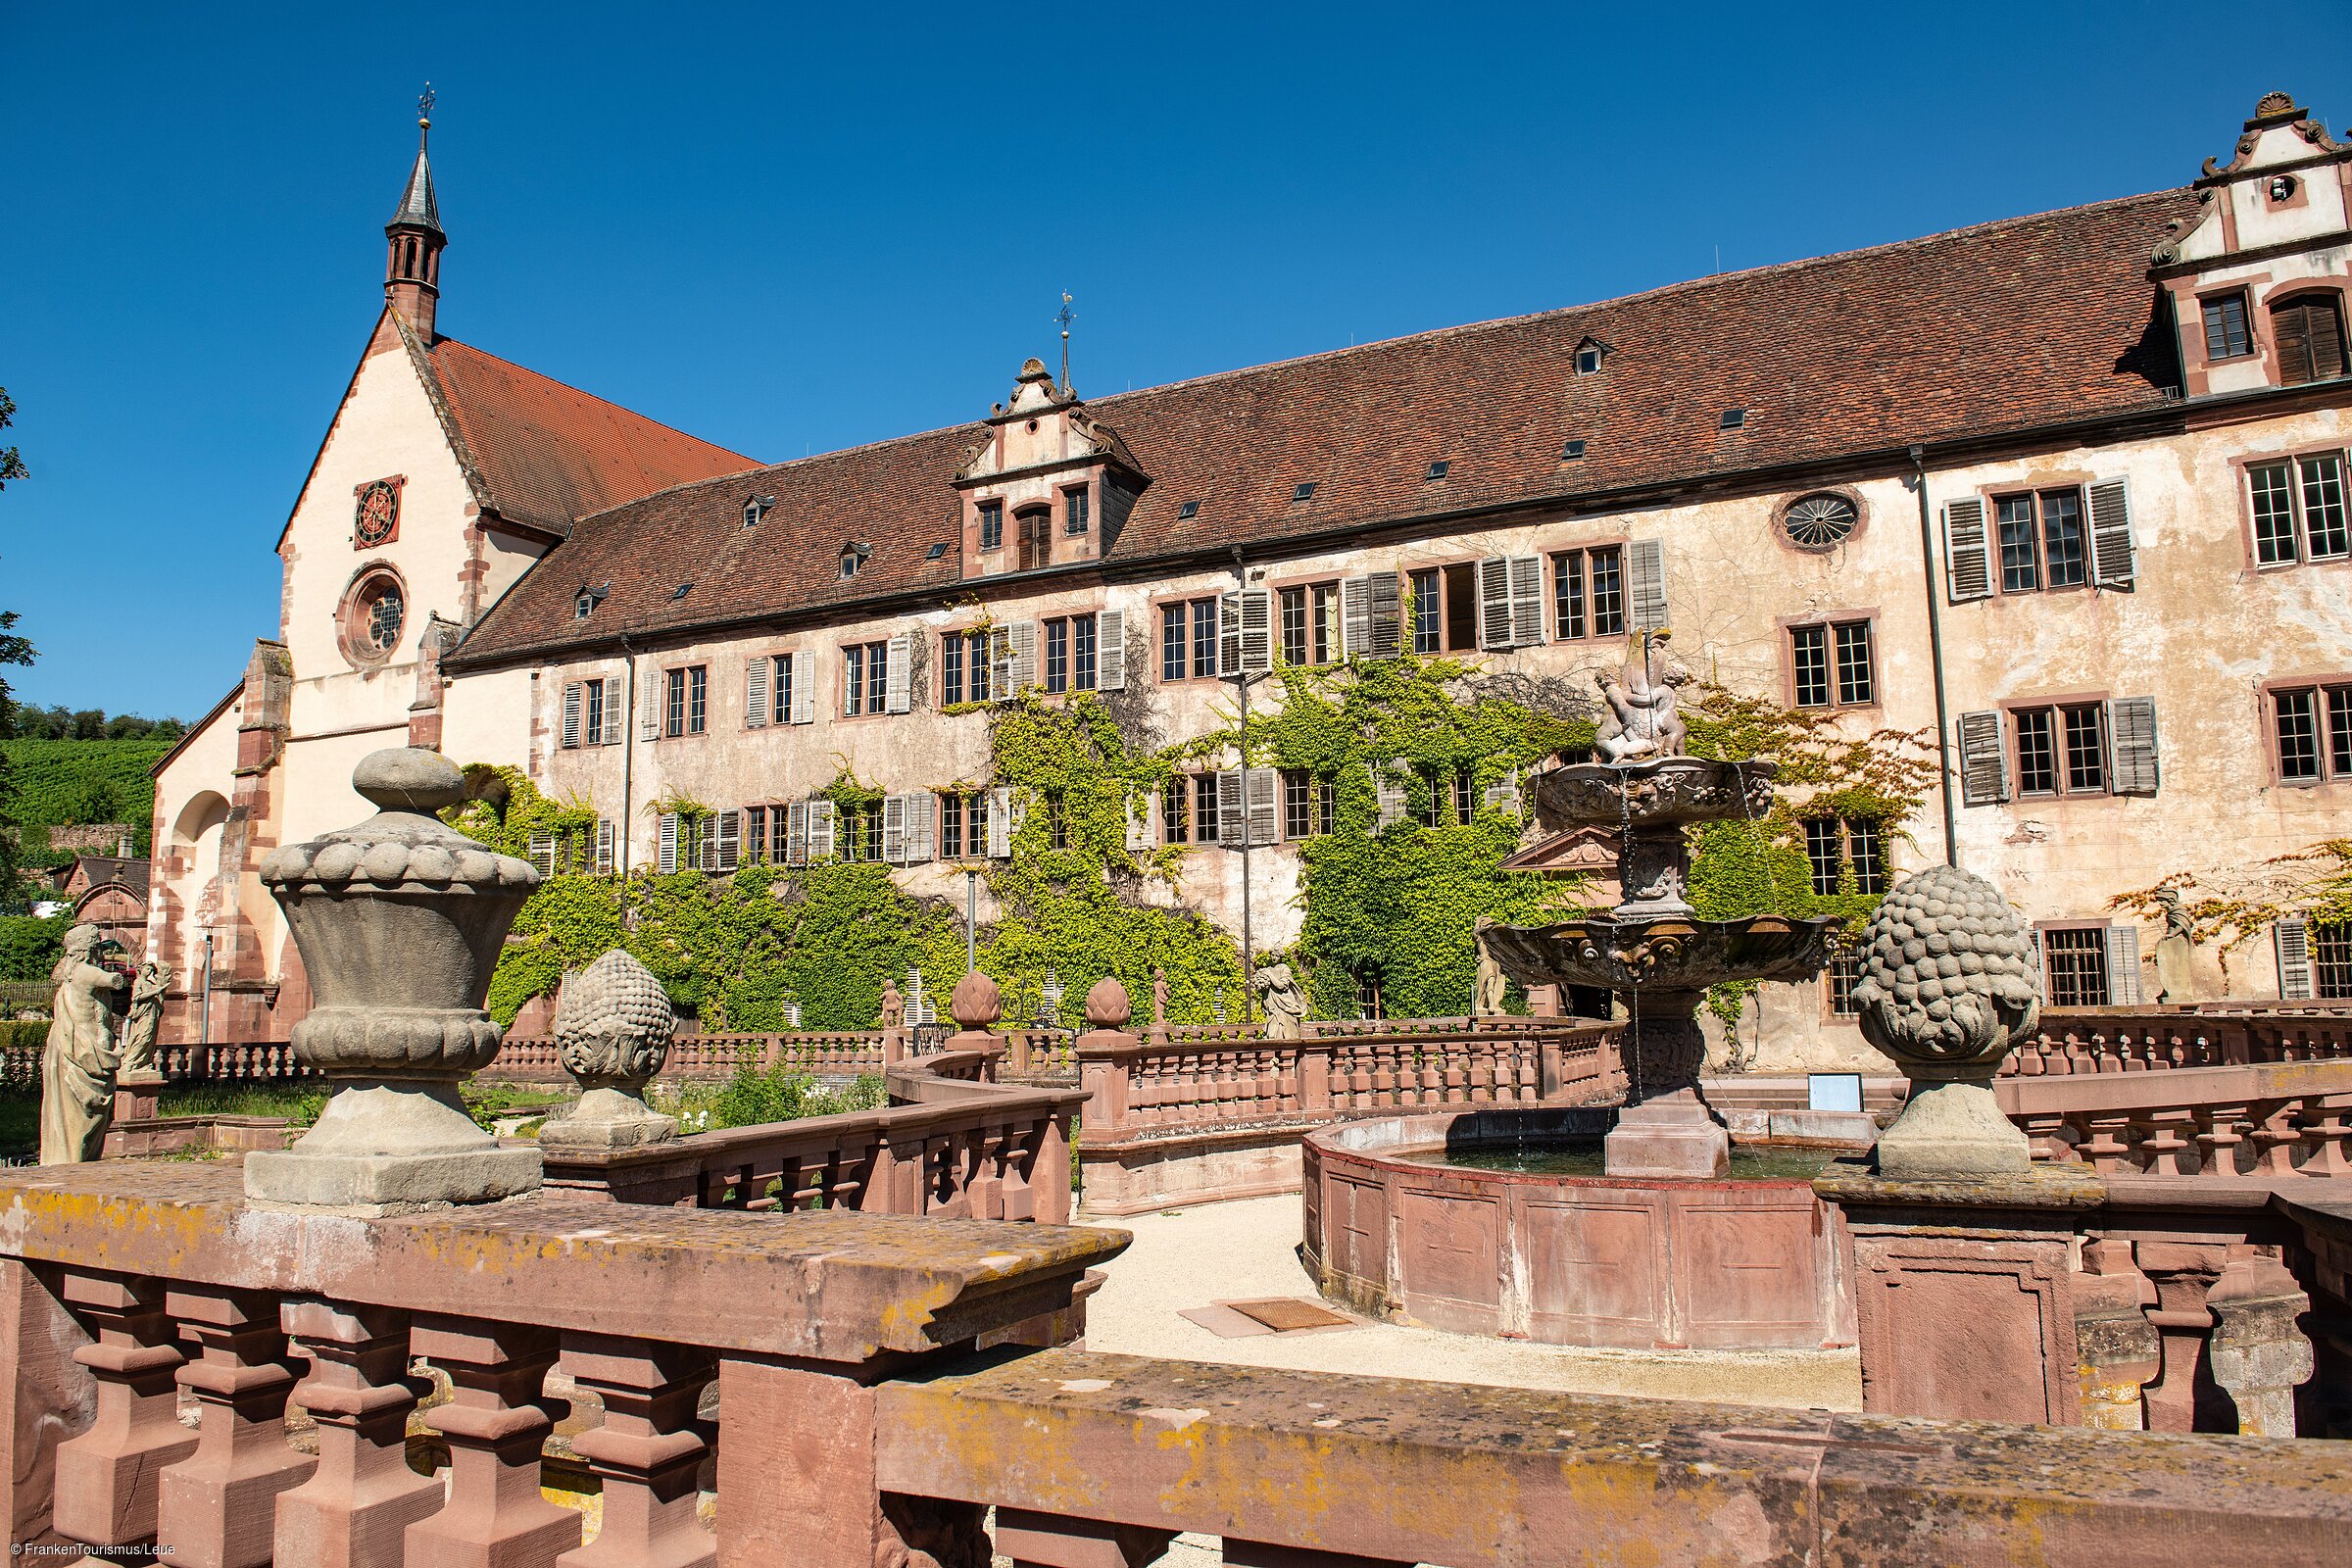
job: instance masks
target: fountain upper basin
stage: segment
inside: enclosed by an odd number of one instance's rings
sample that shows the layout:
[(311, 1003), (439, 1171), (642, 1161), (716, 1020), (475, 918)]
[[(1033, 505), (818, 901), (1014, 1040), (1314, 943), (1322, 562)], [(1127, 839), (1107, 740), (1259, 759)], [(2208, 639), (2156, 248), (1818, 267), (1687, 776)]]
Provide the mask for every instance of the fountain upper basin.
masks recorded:
[(1536, 776), (1535, 789), (1540, 815), (1575, 826), (1632, 826), (1638, 829), (1764, 816), (1771, 805), (1778, 764), (1768, 761), (1718, 761), (1687, 756), (1624, 763), (1583, 763), (1556, 768)]
[(1504, 969), (1525, 984), (1562, 984), (1624, 991), (1694, 991), (1737, 979), (1800, 980), (1812, 978), (1825, 965), (1836, 920), (1761, 914), (1719, 921), (1669, 916), (1639, 919), (1585, 917), (1544, 927), (1489, 926), (1488, 938)]

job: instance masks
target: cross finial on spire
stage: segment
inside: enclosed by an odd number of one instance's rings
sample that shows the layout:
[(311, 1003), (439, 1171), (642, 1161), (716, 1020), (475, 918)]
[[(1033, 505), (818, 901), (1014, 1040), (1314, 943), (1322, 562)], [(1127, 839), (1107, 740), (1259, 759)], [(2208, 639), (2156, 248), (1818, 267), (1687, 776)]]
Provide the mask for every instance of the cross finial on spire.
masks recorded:
[(1061, 296), (1061, 305), (1054, 318), (1060, 326), (1061, 348), (1061, 387), (1065, 396), (1070, 393), (1069, 353), (1070, 328), (1076, 318), (1072, 306), (1072, 297), (1065, 289)]
[(436, 100), (429, 78), (416, 102), (420, 128), (429, 128), (431, 112)]

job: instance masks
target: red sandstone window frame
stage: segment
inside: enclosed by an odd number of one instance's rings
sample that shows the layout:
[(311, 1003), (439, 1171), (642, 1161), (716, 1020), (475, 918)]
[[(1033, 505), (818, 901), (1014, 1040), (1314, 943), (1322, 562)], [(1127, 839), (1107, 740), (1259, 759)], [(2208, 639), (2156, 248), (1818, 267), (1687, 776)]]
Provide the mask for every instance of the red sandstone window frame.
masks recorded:
[[(1319, 572), (1270, 580), (1264, 585), (1270, 593), (1273, 652), (1281, 662), (1302, 668), (1327, 668), (1344, 662), (1347, 656), (1342, 585), (1348, 573)], [(1283, 595), (1295, 589), (1303, 593), (1302, 626), (1308, 657), (1305, 661), (1289, 661), (1286, 655)], [(1318, 590), (1329, 590), (1331, 614), (1331, 659), (1314, 660), (1315, 597)]]
[[(2033, 927), (2036, 938), (2036, 956), (2039, 961), (2039, 982), (2044, 1005), (2112, 1006), (2118, 989), (2116, 976), (2109, 967), (2110, 951), (2105, 934), (2111, 922), (2095, 919), (2054, 919), (2034, 922)], [(2091, 949), (2097, 956), (2105, 998), (2098, 1001), (2061, 1004), (2057, 999), (2051, 972), (2049, 945), (2046, 939), (2049, 933), (2088, 931), (2098, 936)]]
[[(1976, 485), (1974, 492), (1984, 505), (1988, 596), (1994, 599), (2017, 599), (2093, 591), (2096, 575), (2088, 490), (2100, 477), (2087, 471), (2070, 471), (2024, 475), (2013, 480)], [(2083, 552), (2083, 581), (2054, 587), (2049, 583), (2046, 527), (2040, 502), (2045, 495), (2068, 490), (2076, 492)], [(2034, 502), (2034, 536), (2036, 582), (2034, 588), (2010, 590), (2005, 585), (1999, 532), (2000, 502), (2030, 495)]]
[[(1617, 535), (1547, 546), (1540, 553), (1544, 565), (1543, 595), (1552, 642), (1587, 644), (1614, 641), (1629, 635), (1632, 617), (1631, 587), (1627, 559), (1632, 540), (1630, 535)], [(1605, 634), (1593, 628), (1592, 596), (1590, 557), (1596, 550), (1616, 550), (1618, 559), (1621, 630)], [(1572, 636), (1563, 631), (1558, 603), (1558, 564), (1560, 558), (1573, 555), (1582, 558), (1584, 612), (1587, 630)]]
[[(852, 722), (888, 716), (888, 662), (890, 638), (882, 637), (836, 645), (839, 658), (840, 684), (834, 687), (838, 697), (836, 717), (841, 721)], [(861, 709), (851, 711), (848, 679), (851, 653), (854, 648), (861, 657), (860, 667), (862, 678)], [(884, 677), (878, 689), (873, 676), (873, 665), (868, 662), (876, 649), (880, 649)], [(883, 694), (878, 698), (873, 695), (878, 690)]]
[[(2306, 568), (2329, 568), (2352, 564), (2352, 555), (2313, 558), (2308, 551), (2308, 526), (2301, 492), (2301, 466), (2304, 460), (2333, 455), (2340, 461), (2339, 480), (2345, 491), (2346, 506), (2352, 509), (2352, 444), (2318, 444), (2274, 448), (2238, 455), (2230, 460), (2237, 494), (2242, 549), (2248, 571), (2263, 575)], [(2264, 564), (2261, 559), (2253, 497), (2253, 468), (2288, 463), (2295, 491), (2293, 498), (2297, 552), (2295, 560)]]
[[(1222, 590), (1209, 590), (1169, 593), (1152, 597), (1147, 604), (1152, 615), (1152, 667), (1157, 673), (1157, 685), (1188, 683), (1213, 685), (1221, 678), (1213, 672), (1204, 674), (1195, 672), (1192, 619), (1194, 613), (1191, 608), (1196, 602), (1206, 601), (1209, 605), (1212, 629), (1217, 625), (1217, 604)], [(1165, 674), (1164, 654), (1164, 611), (1178, 604), (1187, 608), (1186, 674), (1172, 679)]]
[[(1400, 560), (1394, 566), (1399, 581), (1401, 609), (1400, 641), (1409, 649), (1415, 642), (1410, 604), (1414, 594), (1413, 579), (1420, 572), (1436, 571), (1440, 579), (1441, 647), (1435, 652), (1438, 657), (1459, 653), (1478, 654), (1481, 650), (1479, 634), (1478, 564), (1494, 552), (1486, 552), (1430, 559)], [(1468, 569), (1471, 587), (1467, 642), (1456, 643), (1448, 634), (1446, 573), (1455, 569)]]
[[(2227, 284), (2197, 292), (2194, 296), (2197, 307), (2195, 333), (2204, 366), (2258, 359), (2264, 350), (2256, 326), (2252, 288), (2245, 280), (2232, 280)], [(2247, 347), (2238, 354), (2213, 355), (2210, 350), (2210, 330), (2205, 323), (2205, 312), (2210, 307), (2222, 306), (2233, 298), (2237, 301), (2241, 315), (2241, 326)]]
[[(2262, 681), (2258, 687), (2258, 715), (2269, 780), (2275, 787), (2297, 790), (2314, 790), (2352, 783), (2352, 770), (2334, 766), (2328, 693), (2337, 689), (2352, 695), (2352, 671), (2328, 674), (2284, 676)], [(2321, 773), (2314, 778), (2287, 778), (2283, 772), (2283, 759), (2279, 743), (2278, 697), (2282, 693), (2310, 690), (2315, 694), (2315, 737)]]
[[(2003, 701), (1998, 705), (2002, 715), (2013, 805), (2022, 802), (2050, 803), (2120, 799), (2115, 790), (2115, 761), (2110, 694), (2102, 691), (2063, 694)], [(2070, 789), (2066, 786), (2071, 769), (2067, 755), (2066, 709), (2095, 708), (2099, 732), (2101, 782), (2098, 788)], [(2049, 709), (2053, 712), (2052, 759), (2057, 787), (2053, 790), (2028, 792), (2024, 786), (2021, 746), (2023, 734), (2018, 715), (2023, 712)]]
[[(1883, 708), (1885, 683), (1880, 665), (1881, 640), (1877, 631), (1878, 608), (1815, 612), (1778, 618), (1784, 707), (1812, 713), (1870, 712)], [(1824, 704), (1800, 705), (1797, 701), (1795, 646), (1796, 631), (1819, 626), (1825, 633), (1824, 649), (1830, 700)], [(1838, 628), (1858, 624), (1865, 627), (1868, 640), (1870, 697), (1864, 701), (1845, 701), (1838, 661)]]
[[(939, 703), (941, 708), (994, 701), (991, 627), (975, 624), (942, 629), (937, 637)], [(951, 699), (947, 694), (948, 645), (952, 642), (961, 643), (961, 694)], [(975, 667), (989, 671), (987, 682), (992, 696), (972, 697), (972, 672)], [(979, 664), (973, 662), (973, 648), (976, 641), (979, 652)]]

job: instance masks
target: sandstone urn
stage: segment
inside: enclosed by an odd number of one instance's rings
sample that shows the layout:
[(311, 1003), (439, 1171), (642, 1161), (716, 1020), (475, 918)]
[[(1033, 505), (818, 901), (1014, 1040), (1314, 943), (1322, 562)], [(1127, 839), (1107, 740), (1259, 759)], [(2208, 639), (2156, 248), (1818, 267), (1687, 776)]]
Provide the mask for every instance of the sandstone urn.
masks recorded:
[(2029, 1141), (2001, 1110), (1989, 1085), (2006, 1054), (2036, 1024), (2039, 1006), (2034, 940), (1997, 889), (1971, 873), (1943, 864), (1906, 878), (1885, 898), (1861, 940), (1861, 972), (1852, 994), (1863, 1038), (1897, 1063), (1912, 1081), (1904, 1111), (1877, 1143), (1880, 1175), (1899, 1179), (1963, 1180), (2024, 1172), (2031, 1164)]
[(464, 799), (463, 775), (447, 759), (420, 749), (386, 749), (365, 757), (353, 773), (354, 788), (379, 810), (364, 823), (271, 852), (259, 873), (283, 909), (317, 1000), (313, 1010), (290, 1033), (296, 1058), (325, 1077), (333, 1093), (315, 1127), (290, 1149), (247, 1157), (247, 1197), (260, 1201), (382, 1215), (432, 1205), (496, 1200), (538, 1189), (542, 1162), (536, 1148), (505, 1148), (473, 1122), (461, 1102), (458, 1086), (496, 1055), (502, 1033), (482, 1007), (505, 934), (540, 877), (528, 862), (497, 854), (452, 830), (433, 813)]

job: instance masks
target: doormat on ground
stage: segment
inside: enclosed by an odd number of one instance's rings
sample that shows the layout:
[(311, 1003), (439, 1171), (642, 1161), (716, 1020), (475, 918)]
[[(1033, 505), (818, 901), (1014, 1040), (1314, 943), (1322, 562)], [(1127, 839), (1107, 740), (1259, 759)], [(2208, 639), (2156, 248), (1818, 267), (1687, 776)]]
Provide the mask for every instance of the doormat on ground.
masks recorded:
[(1361, 1326), (1359, 1322), (1302, 1298), (1261, 1298), (1214, 1302), (1206, 1307), (1182, 1310), (1178, 1315), (1222, 1337), (1233, 1338), (1265, 1335), (1294, 1335), (1348, 1329)]

